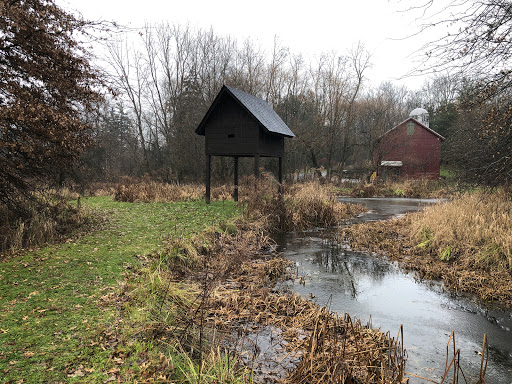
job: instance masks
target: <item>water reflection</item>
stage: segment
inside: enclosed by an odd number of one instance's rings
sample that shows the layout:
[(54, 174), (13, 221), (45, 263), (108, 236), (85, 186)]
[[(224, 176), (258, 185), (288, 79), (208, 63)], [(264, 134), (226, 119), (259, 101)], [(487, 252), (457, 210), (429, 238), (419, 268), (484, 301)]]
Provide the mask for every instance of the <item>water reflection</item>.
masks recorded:
[[(321, 305), (329, 304), (330, 309), (340, 313), (346, 312), (364, 322), (371, 318), (373, 325), (393, 334), (398, 331), (400, 324), (404, 325), (404, 340), (408, 353), (407, 370), (433, 379), (439, 379), (443, 371), (446, 357), (446, 345), (451, 331), (455, 330), (457, 348), (461, 349), (461, 363), (466, 376), (475, 376), (479, 370), (481, 357), (478, 353), (481, 349), (483, 334), (487, 333), (489, 341), (489, 364), (486, 375), (486, 382), (512, 384), (512, 312), (483, 307), (470, 299), (452, 295), (444, 290), (442, 284), (418, 282), (414, 275), (405, 274), (392, 264), (364, 253), (341, 248), (325, 240), (326, 231), (314, 232), (287, 234), (278, 241), (285, 256), (294, 262), (300, 275), (305, 277), (305, 285), (296, 284), (289, 287), (304, 296), (313, 297)], [(357, 220), (379, 220), (424, 206), (425, 200), (393, 200), (363, 199), (371, 213)], [(421, 381), (411, 379), (412, 383)]]
[(323, 268), (319, 273), (334, 275), (339, 285), (337, 292), (342, 291), (354, 298), (358, 295), (360, 287), (359, 282), (369, 278), (373, 284), (377, 284), (383, 280), (385, 275), (390, 273), (393, 268), (391, 264), (346, 250), (342, 250), (336, 247), (333, 247), (326, 250), (315, 252), (311, 262)]

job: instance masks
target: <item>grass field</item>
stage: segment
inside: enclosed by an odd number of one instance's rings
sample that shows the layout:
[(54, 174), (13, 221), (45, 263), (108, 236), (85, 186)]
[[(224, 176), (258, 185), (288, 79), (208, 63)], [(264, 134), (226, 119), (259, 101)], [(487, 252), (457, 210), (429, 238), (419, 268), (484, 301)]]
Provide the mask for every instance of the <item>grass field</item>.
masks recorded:
[[(125, 321), (119, 311), (124, 310), (123, 303), (103, 305), (116, 297), (115, 293), (128, 270), (141, 262), (137, 257), (153, 253), (159, 250), (165, 238), (176, 236), (187, 237), (203, 231), (210, 226), (217, 226), (222, 222), (239, 214), (234, 202), (214, 202), (208, 206), (202, 201), (166, 203), (129, 203), (115, 202), (109, 197), (92, 197), (81, 200), (84, 208), (101, 214), (106, 218), (90, 233), (63, 243), (27, 252), (0, 263), (0, 382), (24, 383), (47, 382), (106, 382), (116, 380), (122, 369), (127, 380), (131, 374), (138, 375), (152, 362), (144, 350), (137, 351), (137, 344), (132, 342), (126, 346), (118, 338), (123, 336), (112, 334), (111, 324)], [(132, 350), (130, 354), (126, 353), (126, 347)]]

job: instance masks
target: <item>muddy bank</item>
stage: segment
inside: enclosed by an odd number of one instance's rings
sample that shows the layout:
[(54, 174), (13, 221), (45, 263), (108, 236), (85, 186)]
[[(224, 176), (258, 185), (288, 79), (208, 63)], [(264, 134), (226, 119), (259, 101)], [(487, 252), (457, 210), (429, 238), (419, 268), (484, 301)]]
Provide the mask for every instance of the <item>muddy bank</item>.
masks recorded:
[(349, 244), (353, 249), (362, 250), (383, 254), (390, 259), (399, 263), (400, 267), (410, 271), (416, 271), (420, 279), (437, 280), (442, 280), (445, 286), (456, 292), (473, 294), (482, 300), (507, 308), (512, 308), (512, 275), (505, 271), (493, 271), (484, 269), (464, 259), (456, 259), (452, 261), (444, 261), (435, 253), (420, 247), (410, 236), (412, 226), (416, 213), (410, 213), (403, 217), (390, 220), (356, 224), (345, 228), (338, 234), (338, 240)]

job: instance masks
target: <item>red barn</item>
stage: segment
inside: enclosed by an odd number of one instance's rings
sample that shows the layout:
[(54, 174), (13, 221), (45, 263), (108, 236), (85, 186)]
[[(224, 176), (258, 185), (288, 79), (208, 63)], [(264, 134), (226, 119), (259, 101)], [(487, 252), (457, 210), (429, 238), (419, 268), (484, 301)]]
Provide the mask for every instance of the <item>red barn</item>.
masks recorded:
[(377, 141), (377, 149), (375, 152), (374, 161), (377, 166), (377, 176), (385, 180), (389, 177), (405, 177), (414, 178), (425, 177), (434, 179), (439, 178), (440, 174), (441, 154), (441, 143), (446, 139), (428, 127), (428, 111), (418, 108), (411, 113), (409, 118), (385, 133)]

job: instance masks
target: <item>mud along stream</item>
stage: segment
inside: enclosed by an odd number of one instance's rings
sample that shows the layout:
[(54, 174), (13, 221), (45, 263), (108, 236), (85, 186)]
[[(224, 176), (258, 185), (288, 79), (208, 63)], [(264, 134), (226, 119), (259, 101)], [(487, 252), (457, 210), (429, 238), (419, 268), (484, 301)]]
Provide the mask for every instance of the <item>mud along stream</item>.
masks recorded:
[[(483, 334), (487, 334), (489, 345), (489, 358), (485, 378), (488, 383), (512, 383), (512, 308), (505, 310), (485, 306), (470, 298), (453, 295), (446, 291), (441, 283), (420, 282), (412, 273), (406, 274), (394, 265), (381, 258), (373, 257), (368, 253), (352, 251), (326, 241), (328, 229), (308, 232), (287, 233), (277, 240), (284, 256), (295, 263), (299, 276), (305, 277), (305, 284), (290, 283), (288, 288), (323, 305), (328, 305), (330, 309), (341, 314), (345, 312), (364, 321), (371, 321), (372, 327), (397, 334), (401, 323), (404, 328), (404, 344), (407, 351), (406, 371), (424, 377), (439, 381), (443, 374), (446, 360), (446, 348), (450, 333), (454, 329), (456, 347), (461, 350), (460, 364), (468, 382), (476, 382), (475, 377), (480, 369)], [(359, 203), (367, 206), (369, 211), (346, 225), (356, 222), (381, 220), (419, 209), (434, 201), (414, 199), (356, 199), (346, 198), (341, 201)], [(411, 382), (421, 383), (425, 380), (411, 378)], [(450, 360), (454, 346), (450, 345)]]

